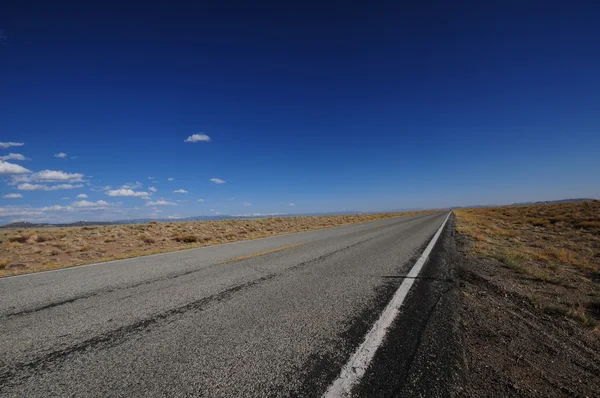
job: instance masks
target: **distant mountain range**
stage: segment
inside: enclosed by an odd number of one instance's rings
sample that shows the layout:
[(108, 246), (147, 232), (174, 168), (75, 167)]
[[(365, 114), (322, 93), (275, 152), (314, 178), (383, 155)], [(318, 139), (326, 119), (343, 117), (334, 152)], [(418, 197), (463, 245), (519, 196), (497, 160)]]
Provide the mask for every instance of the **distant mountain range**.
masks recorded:
[(476, 205), (468, 206), (452, 207), (452, 209), (471, 208), (495, 207), (504, 206), (520, 206), (542, 204), (555, 204), (564, 203), (579, 202), (597, 200), (592, 198), (574, 198), (570, 199), (565, 199), (549, 201), (524, 202), (520, 202), (507, 205), (490, 204), (484, 205)]

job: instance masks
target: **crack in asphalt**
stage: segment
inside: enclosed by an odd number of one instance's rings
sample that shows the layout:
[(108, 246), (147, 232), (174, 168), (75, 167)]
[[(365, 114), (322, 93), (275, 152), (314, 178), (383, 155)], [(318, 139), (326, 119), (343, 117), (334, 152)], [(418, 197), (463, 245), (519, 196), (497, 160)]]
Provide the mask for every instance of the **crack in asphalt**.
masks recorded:
[[(425, 330), (428, 326), (431, 318), (443, 297), (453, 290), (454, 286), (452, 284), (438, 294), (440, 295), (433, 304), (428, 311), (426, 316), (419, 329), (418, 336), (413, 349), (407, 361), (406, 371), (404, 375), (402, 376), (402, 380), (406, 380), (411, 371), (414, 361), (419, 351), (421, 345)], [(401, 390), (401, 388), (397, 390), (396, 389), (395, 394), (398, 394)], [(428, 278), (431, 279), (437, 279), (435, 278)]]

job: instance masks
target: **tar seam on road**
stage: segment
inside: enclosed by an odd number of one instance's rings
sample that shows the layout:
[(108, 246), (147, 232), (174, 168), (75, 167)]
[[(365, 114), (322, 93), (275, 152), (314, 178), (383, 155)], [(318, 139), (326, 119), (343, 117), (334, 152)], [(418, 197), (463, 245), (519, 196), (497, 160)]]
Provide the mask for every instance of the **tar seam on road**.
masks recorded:
[(299, 244), (295, 244), (277, 248), (264, 251), (250, 254), (229, 259), (218, 262), (215, 264), (223, 264), (231, 262), (238, 261), (255, 257), (267, 254), (284, 250), (304, 245), (304, 243), (297, 243)]
[(382, 344), (388, 329), (398, 314), (400, 308), (417, 277), (427, 260), (429, 255), (438, 239), (451, 213), (448, 213), (446, 218), (420, 257), (410, 271), (379, 318), (368, 332), (363, 342), (354, 353), (342, 370), (339, 376), (330, 386), (322, 398), (334, 398), (351, 397), (352, 388), (362, 379), (378, 348)]

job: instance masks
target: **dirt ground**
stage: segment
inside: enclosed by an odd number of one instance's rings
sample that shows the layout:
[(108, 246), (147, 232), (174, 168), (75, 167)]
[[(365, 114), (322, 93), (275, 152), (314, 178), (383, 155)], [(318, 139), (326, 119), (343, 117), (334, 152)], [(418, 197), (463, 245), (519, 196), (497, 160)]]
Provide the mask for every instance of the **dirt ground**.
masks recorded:
[(145, 224), (139, 224), (58, 228), (18, 229), (0, 229), (0, 277), (85, 264), (133, 257), (243, 240), (253, 239), (271, 236), (376, 220), (409, 216), (426, 212), (406, 212), (400, 213), (357, 214), (351, 215), (286, 217), (253, 219), (233, 219), (203, 222), (176, 222), (166, 223), (152, 222)]
[(600, 318), (599, 235), (596, 224), (600, 219), (600, 201), (554, 205), (518, 206), (456, 211), (457, 221), (457, 248), (462, 258), (457, 270), (460, 278), (459, 307), (465, 354), (465, 382), (459, 395), (469, 397), (600, 397), (600, 331), (598, 325)]

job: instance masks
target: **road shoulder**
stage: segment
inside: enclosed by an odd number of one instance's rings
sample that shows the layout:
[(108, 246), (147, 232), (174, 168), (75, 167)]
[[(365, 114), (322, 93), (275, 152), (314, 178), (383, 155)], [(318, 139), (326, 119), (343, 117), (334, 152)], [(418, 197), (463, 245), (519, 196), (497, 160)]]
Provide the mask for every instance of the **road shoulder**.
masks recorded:
[(464, 357), (461, 339), (460, 325), (456, 316), (458, 309), (458, 283), (454, 269), (457, 253), (454, 247), (454, 217), (451, 216), (431, 254), (428, 261), (403, 306), (400, 314), (389, 329), (385, 342), (378, 351), (366, 375), (355, 391), (356, 396), (373, 397), (448, 397), (456, 396), (462, 380)]

